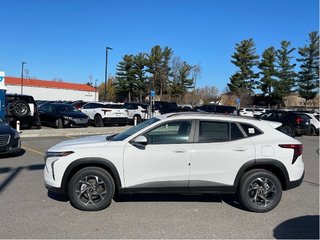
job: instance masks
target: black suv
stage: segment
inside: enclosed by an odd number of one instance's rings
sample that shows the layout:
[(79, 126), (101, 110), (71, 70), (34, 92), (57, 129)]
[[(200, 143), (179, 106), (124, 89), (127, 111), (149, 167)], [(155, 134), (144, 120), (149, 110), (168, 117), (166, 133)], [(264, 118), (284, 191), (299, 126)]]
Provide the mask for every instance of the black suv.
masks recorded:
[(178, 106), (176, 102), (171, 102), (159, 101), (155, 101), (154, 105), (153, 110), (157, 110), (162, 114), (176, 112), (178, 112)]
[(234, 114), (236, 110), (236, 107), (232, 106), (219, 105), (213, 104), (209, 104), (207, 105), (203, 105), (198, 108), (199, 109), (206, 112), (222, 113), (225, 114)]
[(33, 97), (28, 95), (14, 94), (6, 94), (6, 121), (10, 123), (11, 126), (15, 128), (17, 123), (15, 122), (20, 121), (21, 130), (22, 129), (30, 128), (33, 126), (39, 128), (40, 124), (37, 107), (36, 103)]
[(278, 129), (281, 131), (290, 136), (301, 135), (309, 135), (311, 130), (310, 119), (303, 113), (291, 111), (279, 110), (267, 110), (267, 112), (259, 116), (260, 119), (272, 121), (281, 122), (282, 126)]

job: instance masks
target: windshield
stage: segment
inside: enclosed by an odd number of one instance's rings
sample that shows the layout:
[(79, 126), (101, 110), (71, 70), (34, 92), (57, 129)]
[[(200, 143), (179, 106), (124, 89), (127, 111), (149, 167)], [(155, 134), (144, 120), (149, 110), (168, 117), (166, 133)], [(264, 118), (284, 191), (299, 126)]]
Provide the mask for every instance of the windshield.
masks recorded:
[(122, 133), (116, 135), (111, 139), (109, 140), (116, 141), (121, 141), (134, 134), (146, 127), (160, 120), (160, 119), (154, 117), (135, 126), (126, 130), (127, 131), (121, 132)]

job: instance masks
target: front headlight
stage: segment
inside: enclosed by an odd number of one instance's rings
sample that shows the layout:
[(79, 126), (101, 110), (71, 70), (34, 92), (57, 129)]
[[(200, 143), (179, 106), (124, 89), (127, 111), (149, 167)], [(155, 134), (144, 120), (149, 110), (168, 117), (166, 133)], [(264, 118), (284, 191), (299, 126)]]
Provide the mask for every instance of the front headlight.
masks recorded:
[(46, 162), (47, 158), (54, 157), (64, 157), (69, 155), (75, 152), (71, 151), (64, 151), (62, 152), (46, 152), (45, 156), (44, 157), (44, 158)]
[(67, 120), (73, 120), (73, 117), (65, 116), (64, 115), (64, 119)]

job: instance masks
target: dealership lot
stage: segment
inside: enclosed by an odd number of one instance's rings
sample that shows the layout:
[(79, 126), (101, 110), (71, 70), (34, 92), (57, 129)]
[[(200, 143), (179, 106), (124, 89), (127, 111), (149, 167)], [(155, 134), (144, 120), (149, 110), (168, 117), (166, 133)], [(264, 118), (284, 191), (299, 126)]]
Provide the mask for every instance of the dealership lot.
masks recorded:
[(12, 157), (0, 157), (0, 226), (1, 238), (319, 238), (319, 138), (307, 136), (296, 138), (304, 144), (303, 156), (306, 170), (305, 179), (300, 187), (284, 192), (283, 197), (278, 207), (272, 211), (264, 214), (251, 213), (241, 209), (231, 196), (195, 195), (133, 195), (119, 197), (105, 210), (97, 212), (82, 212), (72, 207), (68, 200), (56, 195), (48, 193), (43, 184), (43, 155), (47, 148), (61, 141), (71, 139), (79, 136), (55, 136), (51, 137), (34, 138), (22, 137), (22, 144), (23, 152), (20, 156)]

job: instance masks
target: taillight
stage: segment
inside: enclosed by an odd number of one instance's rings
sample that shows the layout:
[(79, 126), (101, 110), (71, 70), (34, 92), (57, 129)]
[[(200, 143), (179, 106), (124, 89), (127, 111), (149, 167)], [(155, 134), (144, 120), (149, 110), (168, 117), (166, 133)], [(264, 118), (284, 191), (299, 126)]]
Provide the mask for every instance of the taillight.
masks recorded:
[(107, 112), (111, 112), (113, 110), (107, 109), (102, 109), (100, 110), (104, 112), (105, 115), (106, 113)]
[(301, 154), (302, 156), (303, 146), (302, 144), (279, 144), (280, 147), (285, 148), (289, 148), (294, 150), (293, 158), (292, 160), (292, 164), (294, 164), (294, 163)]
[(303, 122), (304, 120), (304, 119), (300, 117), (296, 117), (295, 122), (296, 120), (296, 124), (299, 124)]

